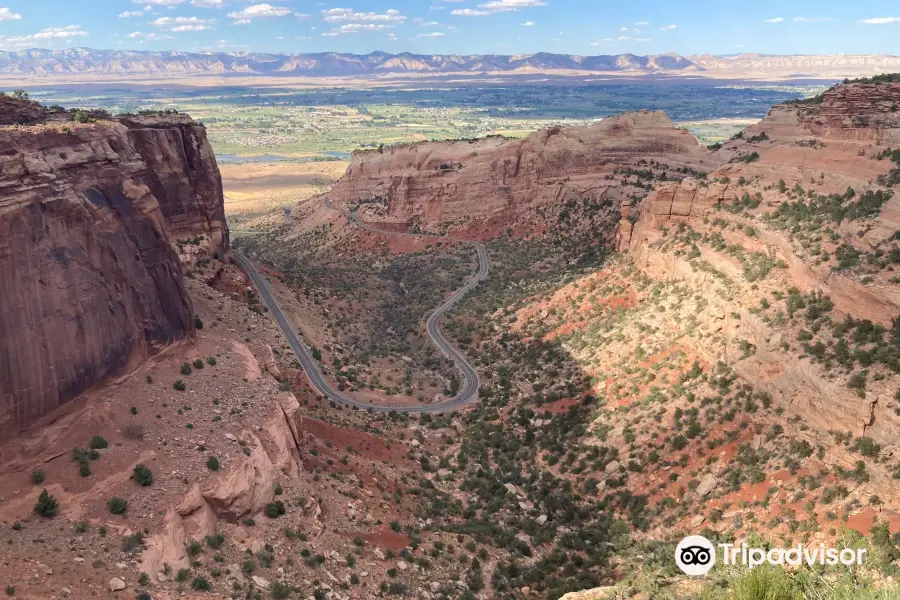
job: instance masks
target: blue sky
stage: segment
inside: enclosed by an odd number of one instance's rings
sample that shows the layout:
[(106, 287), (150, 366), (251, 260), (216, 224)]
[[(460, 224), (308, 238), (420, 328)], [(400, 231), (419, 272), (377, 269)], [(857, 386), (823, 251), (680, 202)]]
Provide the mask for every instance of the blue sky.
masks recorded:
[(113, 49), (235, 50), (273, 52), (305, 52), (334, 51), (363, 53), (375, 50), (423, 53), (484, 53), (513, 54), (543, 51), (578, 54), (658, 53), (675, 52), (679, 54), (760, 52), (776, 54), (873, 53), (900, 54), (900, 1), (795, 0), (734, 2), (727, 0), (612, 2), (601, 0), (328, 0), (319, 2), (283, 0), (0, 0), (0, 49), (87, 47)]

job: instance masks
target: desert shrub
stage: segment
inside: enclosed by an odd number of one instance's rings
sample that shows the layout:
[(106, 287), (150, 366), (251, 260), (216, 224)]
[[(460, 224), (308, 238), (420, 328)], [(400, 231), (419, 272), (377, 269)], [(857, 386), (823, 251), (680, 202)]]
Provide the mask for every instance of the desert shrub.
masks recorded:
[(272, 518), (276, 518), (285, 514), (286, 510), (283, 502), (279, 500), (272, 503), (268, 503), (263, 510), (267, 517)]
[(46, 477), (44, 471), (40, 469), (34, 469), (31, 473), (31, 479), (34, 484), (38, 485), (44, 482)]
[(193, 362), (193, 366), (194, 368), (199, 370), (204, 368), (204, 363), (202, 359), (195, 359)]
[(202, 543), (196, 540), (193, 540), (186, 544), (186, 549), (189, 556), (194, 557), (202, 553), (204, 549)]
[(199, 591), (208, 591), (212, 589), (212, 585), (208, 580), (203, 577), (196, 577), (191, 584), (192, 589)]
[(173, 388), (178, 391), (183, 391), (187, 388), (182, 380), (178, 380), (173, 383)]
[(276, 581), (271, 584), (270, 588), (270, 592), (273, 598), (280, 599), (287, 598), (291, 595), (292, 590), (290, 586), (281, 582)]
[(192, 374), (193, 370), (190, 364), (186, 362), (181, 365), (180, 371), (182, 375), (188, 375)]
[(206, 464), (209, 470), (214, 471), (218, 471), (220, 467), (220, 463), (217, 457), (209, 457)]
[(132, 553), (144, 550), (144, 536), (143, 532), (139, 531), (123, 538), (123, 550), (127, 553)]
[(150, 486), (153, 481), (153, 476), (151, 470), (146, 466), (142, 464), (139, 464), (134, 467), (132, 478), (142, 486)]
[(89, 443), (89, 449), (95, 450), (104, 449), (108, 447), (108, 443), (106, 439), (98, 435), (92, 437)]
[(58, 507), (58, 501), (44, 488), (40, 494), (37, 502), (34, 507), (34, 512), (39, 515), (44, 517), (51, 518), (56, 515)]
[(109, 512), (115, 515), (120, 515), (124, 514), (127, 510), (128, 503), (126, 500), (116, 497), (112, 497), (108, 502), (108, 508)]

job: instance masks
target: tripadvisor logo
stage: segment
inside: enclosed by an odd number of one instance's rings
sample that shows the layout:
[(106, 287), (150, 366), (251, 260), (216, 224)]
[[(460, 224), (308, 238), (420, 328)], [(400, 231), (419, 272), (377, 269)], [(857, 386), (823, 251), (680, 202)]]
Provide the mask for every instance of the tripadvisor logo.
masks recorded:
[[(821, 544), (816, 547), (805, 547), (801, 544), (790, 548), (773, 548), (769, 549), (750, 547), (746, 544), (719, 543), (720, 557), (723, 565), (734, 565), (741, 564), (751, 569), (764, 564), (775, 566), (794, 565), (825, 565), (832, 566), (840, 564), (845, 566), (862, 565), (867, 550), (850, 548), (839, 549)], [(716, 546), (703, 536), (693, 535), (685, 538), (675, 547), (675, 560), (677, 565), (686, 575), (699, 576), (707, 574), (715, 565), (717, 558)]]
[(675, 560), (677, 565), (685, 574), (693, 576), (701, 576), (707, 574), (714, 566), (716, 559), (716, 552), (714, 546), (706, 537), (695, 535), (684, 538), (677, 546), (675, 552)]

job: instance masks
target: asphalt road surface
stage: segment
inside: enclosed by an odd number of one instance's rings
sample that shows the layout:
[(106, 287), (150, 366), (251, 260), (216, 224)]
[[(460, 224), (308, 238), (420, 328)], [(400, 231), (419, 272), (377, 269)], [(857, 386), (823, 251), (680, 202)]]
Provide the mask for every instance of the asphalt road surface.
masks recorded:
[[(434, 404), (410, 406), (394, 406), (370, 404), (342, 394), (331, 387), (325, 379), (317, 362), (303, 343), (280, 307), (268, 283), (248, 258), (238, 251), (233, 251), (237, 264), (247, 273), (273, 317), (287, 339), (312, 386), (324, 397), (350, 406), (375, 412), (436, 413), (452, 410), (468, 405), (477, 399), (480, 382), (478, 374), (463, 355), (453, 346), (440, 330), (440, 320), (460, 299), (488, 275), (490, 267), (489, 257), (483, 243), (457, 239), (475, 246), (480, 269), (473, 278), (436, 309), (427, 319), (426, 328), (428, 336), (445, 357), (451, 359), (461, 374), (462, 379), (456, 396)], [(373, 227), (366, 224), (354, 213), (341, 211), (361, 228), (382, 234), (451, 239), (444, 236), (425, 234), (400, 233)], [(327, 208), (337, 211), (327, 199), (323, 202)]]

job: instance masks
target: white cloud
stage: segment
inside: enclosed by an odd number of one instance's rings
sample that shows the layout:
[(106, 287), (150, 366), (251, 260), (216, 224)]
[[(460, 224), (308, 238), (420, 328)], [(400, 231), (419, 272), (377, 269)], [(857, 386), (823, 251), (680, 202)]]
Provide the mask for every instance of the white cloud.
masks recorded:
[(145, 13), (142, 11), (125, 11), (117, 15), (121, 18), (143, 17)]
[(281, 6), (275, 6), (265, 3), (250, 6), (240, 11), (228, 13), (228, 17), (234, 20), (234, 24), (246, 24), (255, 18), (296, 16), (297, 18), (309, 16), (304, 14), (295, 13), (289, 8)]
[(784, 21), (785, 20), (781, 17), (775, 17), (777, 18), (773, 18), (765, 20), (766, 23), (780, 23)]
[(138, 31), (131, 33), (127, 35), (128, 38), (141, 40), (142, 41), (148, 41), (163, 40), (172, 39), (172, 37), (168, 35), (154, 32), (145, 33)]
[(673, 25), (668, 25), (660, 27), (660, 30), (663, 31), (672, 30), (676, 29), (676, 25), (672, 24)]
[(222, 8), (226, 5), (224, 0), (191, 0), (190, 4), (196, 7), (203, 8)]
[(135, 4), (145, 4), (153, 6), (175, 6), (183, 3), (188, 0), (131, 0)]
[(649, 22), (645, 21), (641, 21), (633, 23), (636, 26), (649, 26), (650, 24)]
[(204, 31), (213, 29), (212, 24), (214, 20), (206, 20), (195, 17), (161, 17), (152, 22), (152, 25), (174, 32), (193, 32)]
[(635, 38), (635, 42), (643, 43), (644, 42), (649, 42), (653, 40), (650, 38)]
[(900, 23), (900, 17), (881, 17), (877, 18), (864, 19), (860, 22), (867, 24), (883, 24)]
[(452, 11), (451, 14), (459, 16), (486, 16), (504, 12), (514, 12), (524, 8), (547, 6), (547, 2), (540, 0), (491, 0), (477, 5), (477, 9), (457, 9)]
[(381, 31), (391, 29), (393, 29), (395, 26), (391, 24), (377, 23), (351, 23), (342, 25), (338, 28), (322, 34), (322, 36), (328, 37), (341, 35), (352, 34), (363, 32)]
[(626, 32), (628, 31), (628, 27), (624, 27), (624, 26), (620, 28), (621, 33), (622, 32)]
[(600, 46), (608, 44), (608, 43), (613, 41), (612, 38), (604, 38), (600, 40), (595, 42), (590, 43), (593, 46)]
[(528, 27), (535, 26), (535, 23), (531, 21), (527, 21), (527, 22), (522, 23), (521, 26)]
[(394, 9), (390, 9), (383, 13), (378, 13), (372, 12), (364, 13), (356, 12), (352, 9), (348, 8), (335, 8), (322, 11), (323, 20), (331, 22), (403, 22), (407, 18)]
[(36, 43), (45, 43), (56, 40), (87, 36), (87, 32), (81, 30), (80, 26), (71, 25), (64, 27), (54, 27), (46, 28), (36, 33), (24, 36), (6, 37), (0, 36), (0, 43), (6, 47), (28, 47)]
[(428, 33), (418, 34), (417, 37), (426, 38), (435, 38), (444, 37), (446, 34), (443, 32), (432, 32)]
[(547, 3), (540, 0), (492, 0), (483, 4), (479, 4), (478, 7), (495, 12), (500, 12), (517, 11), (523, 8), (546, 6)]
[(420, 26), (425, 27), (431, 27), (440, 26), (440, 23), (436, 21), (423, 21), (420, 19), (416, 20)]
[(796, 17), (792, 19), (795, 22), (827, 22), (832, 20), (830, 18), (820, 17), (815, 17), (811, 18), (807, 17)]
[(13, 12), (9, 8), (3, 7), (0, 10), (0, 22), (5, 21), (17, 20), (21, 19), (21, 15)]

